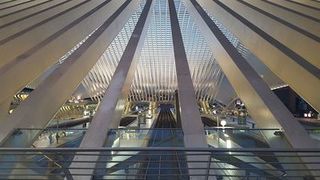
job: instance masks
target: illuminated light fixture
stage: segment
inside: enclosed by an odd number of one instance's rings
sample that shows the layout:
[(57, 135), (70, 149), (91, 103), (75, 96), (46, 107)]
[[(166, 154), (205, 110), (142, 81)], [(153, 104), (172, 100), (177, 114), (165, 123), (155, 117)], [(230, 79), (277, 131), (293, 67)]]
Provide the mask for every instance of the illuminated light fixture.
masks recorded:
[(224, 128), (227, 123), (226, 120), (222, 120), (220, 123)]
[(304, 113), (304, 117), (308, 117), (308, 114), (306, 113)]
[(231, 148), (232, 147), (231, 142), (231, 141), (232, 140), (228, 139), (227, 138), (226, 143), (227, 148)]
[(289, 85), (285, 84), (283, 85), (276, 86), (272, 88), (270, 89), (273, 90), (274, 90), (286, 87)]

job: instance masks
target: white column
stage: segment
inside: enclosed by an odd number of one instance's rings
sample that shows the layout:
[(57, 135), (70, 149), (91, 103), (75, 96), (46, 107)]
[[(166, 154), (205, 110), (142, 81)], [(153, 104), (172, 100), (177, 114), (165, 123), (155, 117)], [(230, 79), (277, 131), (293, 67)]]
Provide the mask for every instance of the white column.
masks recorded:
[[(3, 124), (0, 128), (0, 142), (15, 128), (43, 128), (52, 118), (59, 109), (72, 94), (76, 88), (81, 82), (103, 53), (122, 28), (139, 5), (139, 1), (127, 1), (121, 5), (119, 9), (110, 10), (112, 14), (105, 21), (76, 51), (47, 78), (32, 92), (26, 100), (21, 103), (10, 117), (5, 121), (1, 123)], [(33, 142), (25, 142), (26, 146)]]
[[(52, 19), (44, 24), (40, 25), (25, 33), (0, 46), (0, 83), (2, 88), (0, 90), (0, 103), (8, 98), (10, 98), (16, 93), (23, 88), (30, 82), (38, 77), (50, 67), (58, 62), (59, 59), (83, 40), (98, 27), (102, 25), (104, 21), (110, 17), (126, 0), (107, 1), (103, 0), (95, 0), (93, 1), (89, 1), (84, 4), (61, 15)], [(19, 22), (17, 27), (8, 27), (3, 29), (7, 32), (16, 31), (11, 28), (19, 30), (20, 25), (24, 27), (33, 22), (37, 22), (41, 19), (54, 16), (58, 13), (64, 12), (65, 10), (82, 3), (84, 0), (76, 0), (66, 4), (60, 8), (45, 12), (38, 16), (27, 21)], [(11, 80), (12, 77), (16, 77), (14, 81)]]
[[(148, 28), (149, 21), (151, 20), (151, 16), (153, 4), (153, 0), (147, 0), (144, 8), (133, 32), (126, 48), (122, 56), (106, 92), (94, 117), (87, 132), (86, 133), (80, 145), (80, 148), (103, 147), (107, 137), (108, 130), (112, 128), (117, 128), (120, 122), (120, 118), (124, 108), (124, 104), (127, 98), (132, 82), (144, 42)], [(79, 155), (73, 159), (76, 160), (95, 162), (99, 159), (99, 156), (83, 156)], [(72, 163), (71, 167), (77, 168), (84, 167), (89, 167), (93, 168), (97, 165), (94, 163)], [(84, 169), (75, 169), (70, 172), (73, 173), (79, 173), (92, 174), (95, 169), (82, 170)], [(75, 179), (87, 179), (88, 177), (79, 176), (74, 176)]]
[[(35, 17), (36, 14), (41, 14), (41, 12), (50, 10), (46, 8), (52, 8), (57, 7), (60, 3), (65, 2), (69, 2), (66, 0), (56, 0), (54, 1), (50, 1), (48, 2), (32, 8), (17, 12), (14, 13), (9, 15), (9, 14), (2, 16), (1, 20), (0, 21), (0, 27), (2, 28), (3, 25), (10, 23), (14, 23), (18, 21), (22, 21), (22, 20), (30, 18)], [(1, 14), (0, 16), (1, 18)]]
[(320, 12), (316, 10), (312, 9), (296, 4), (293, 3), (285, 0), (266, 0), (268, 1), (290, 9), (300, 13), (305, 14), (312, 17), (319, 19), (320, 15)]
[(307, 17), (301, 16), (295, 13), (285, 10), (281, 8), (268, 3), (264, 1), (248, 0), (244, 0), (244, 2), (246, 2), (264, 11), (269, 13), (286, 21), (302, 29), (315, 35), (319, 37), (320, 35), (320, 24), (314, 21), (310, 21)]
[[(186, 0), (186, 5), (190, 14), (193, 18), (195, 22), (206, 39), (215, 57), (223, 71), (238, 95), (245, 103), (250, 114), (257, 123), (258, 127), (278, 128), (282, 128), (285, 134), (292, 146), (297, 148), (306, 147), (318, 147), (318, 144), (312, 140), (304, 129), (277, 97), (270, 89), (260, 76), (256, 73), (246, 60), (238, 53), (236, 49), (227, 39), (201, 7), (195, 0)], [(266, 138), (271, 142), (274, 135), (272, 135)]]
[(314, 39), (309, 37), (304, 34), (297, 31), (291, 27), (288, 26), (261, 13), (238, 1), (223, 0), (219, 0), (219, 6), (224, 5), (226, 6), (266, 33), (293, 51), (298, 55), (302, 57), (307, 62), (320, 69), (320, 65), (319, 56), (320, 46), (319, 42)]
[[(174, 3), (174, 0), (169, 0), (169, 4), (170, 18), (172, 37), (176, 70), (178, 89), (179, 109), (175, 111), (180, 111), (180, 115), (182, 128), (184, 136), (184, 146), (189, 148), (196, 147), (208, 147), (203, 125), (198, 107), (190, 71), (185, 50), (176, 10)], [(199, 169), (188, 169), (190, 179), (198, 180), (199, 179), (205, 179), (205, 173), (206, 175), (210, 157), (211, 156), (198, 154), (196, 155), (186, 155), (187, 161), (204, 161), (202, 162), (188, 162), (188, 168), (201, 168)]]
[(27, 2), (27, 0), (23, 1), (20, 1), (20, 3), (18, 3), (19, 1), (17, 2), (16, 0), (16, 4), (7, 4), (2, 6), (4, 7), (0, 7), (0, 16), (3, 15), (10, 13), (13, 13), (20, 10), (33, 6), (46, 1), (47, 0), (41, 0), (31, 1)]
[(293, 2), (299, 3), (298, 4), (303, 6), (312, 8), (313, 9), (320, 9), (320, 5), (319, 2), (320, 1), (316, 2), (317, 0), (313, 1), (315, 0), (290, 0)]
[(297, 148), (309, 147), (310, 148), (318, 148), (319, 144), (315, 140), (311, 139), (305, 130), (282, 103), (261, 78), (253, 69), (228, 40), (210, 18), (207, 14), (195, 0), (186, 0), (185, 3), (190, 14), (199, 28), (203, 35), (207, 40), (215, 58), (238, 95), (245, 103), (249, 113), (256, 122), (259, 127), (270, 128), (279, 128), (284, 130), (285, 136), (289, 143), (287, 144), (286, 140), (278, 137), (271, 132), (262, 132), (271, 147), (281, 147), (286, 148), (290, 147)]
[[(201, 6), (206, 8), (207, 12), (214, 17), (229, 30), (254, 54), (274, 73), (282, 80), (290, 86), (297, 93), (302, 97), (317, 110), (320, 111), (320, 97), (318, 92), (320, 88), (320, 81), (319, 79), (320, 73), (319, 69), (309, 64), (298, 59), (295, 60), (293, 53), (285, 52), (274, 45), (273, 43), (269, 42), (270, 38), (265, 38), (261, 36), (261, 33), (247, 26), (244, 21), (240, 21), (239, 17), (234, 16), (220, 6), (214, 1), (196, 0)], [(295, 40), (295, 36), (287, 36), (286, 32), (282, 32), (282, 35)]]
[[(25, 12), (28, 10), (24, 11), (20, 12), (22, 13), (17, 13), (1, 18), (0, 23), (0, 31), (2, 35), (0, 38), (0, 40), (2, 40), (6, 38), (33, 26), (34, 26), (42, 21), (47, 20), (45, 19), (51, 18), (58, 14), (63, 12), (67, 12), (69, 8), (73, 8), (72, 7), (82, 3), (85, 2), (81, 0), (76, 2), (70, 1), (68, 3), (64, 3), (63, 6), (59, 6), (55, 8), (49, 9), (43, 12), (25, 19), (24, 20), (16, 21), (22, 18), (24, 18), (22, 12), (27, 13)], [(63, 2), (63, 0), (57, 0), (53, 2), (59, 3)], [(29, 10), (29, 14), (34, 13), (33, 8)], [(52, 3), (48, 3), (48, 5), (50, 4)], [(58, 30), (57, 28), (56, 31)]]

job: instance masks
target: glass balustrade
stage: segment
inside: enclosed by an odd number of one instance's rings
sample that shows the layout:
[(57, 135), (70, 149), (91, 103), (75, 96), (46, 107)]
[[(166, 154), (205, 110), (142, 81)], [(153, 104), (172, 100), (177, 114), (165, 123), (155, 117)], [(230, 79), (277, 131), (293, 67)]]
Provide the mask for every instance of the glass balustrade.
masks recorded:
[(150, 146), (155, 147), (159, 146), (163, 147), (167, 146), (176, 147), (183, 146), (183, 133), (181, 129), (170, 129), (160, 128), (158, 129), (111, 129), (108, 134), (107, 143), (105, 143), (109, 145), (112, 144), (114, 148), (115, 147), (143, 147)]

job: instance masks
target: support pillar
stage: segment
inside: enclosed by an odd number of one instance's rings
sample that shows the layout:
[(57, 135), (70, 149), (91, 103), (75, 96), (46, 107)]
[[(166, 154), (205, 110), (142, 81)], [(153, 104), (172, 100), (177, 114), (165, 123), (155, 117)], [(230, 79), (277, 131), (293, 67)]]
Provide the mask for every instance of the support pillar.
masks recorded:
[(175, 90), (175, 94), (174, 92), (175, 98), (175, 108), (176, 116), (177, 124), (177, 128), (182, 128), (181, 121), (180, 108), (179, 101), (178, 90)]
[(29, 8), (33, 6), (36, 6), (40, 4), (47, 3), (46, 0), (40, 0), (38, 1), (20, 1), (20, 4), (15, 6), (7, 6), (7, 8), (0, 7), (1, 9), (0, 16), (2, 16), (13, 13), (13, 14), (15, 13), (19, 13), (17, 12), (22, 11), (26, 8)]
[(18, 22), (21, 21), (31, 18), (29, 19), (34, 18), (41, 15), (44, 11), (58, 7), (63, 4), (67, 2), (69, 2), (65, 0), (57, 0), (53, 1), (50, 1), (35, 7), (18, 12), (15, 13), (10, 15), (7, 15), (1, 18), (2, 20), (0, 23), (0, 27), (4, 26), (8, 26)]
[[(80, 145), (80, 148), (103, 147), (107, 138), (107, 134), (109, 129), (118, 127), (120, 121), (120, 117), (123, 111), (123, 107), (124, 103), (127, 98), (134, 76), (137, 65), (147, 32), (151, 17), (152, 9), (154, 2), (153, 0), (147, 0), (143, 10), (138, 21), (130, 39), (122, 56), (102, 101), (91, 123), (89, 128)], [(76, 169), (72, 170), (72, 173), (82, 173), (86, 170), (86, 174), (92, 174), (97, 163), (73, 163), (69, 166), (76, 168), (84, 167), (89, 169), (85, 170), (81, 169)], [(94, 162), (98, 160), (100, 156), (86, 156), (76, 155), (74, 158), (75, 161), (87, 161)], [(78, 176), (74, 176), (75, 179), (88, 179), (88, 177)], [(102, 164), (97, 167), (103, 166)]]
[[(1, 89), (0, 104), (8, 98), (11, 98), (33, 80), (37, 78), (49, 68), (56, 64), (60, 58), (82, 41), (91, 33), (103, 24), (105, 20), (109, 18), (126, 0), (108, 1), (110, 0), (98, 0), (90, 1), (76, 0), (66, 4), (50, 13), (46, 12), (44, 13), (49, 17), (56, 16), (46, 23), (37, 26), (23, 33), (24, 29), (20, 29), (20, 25), (37, 23), (38, 18), (32, 19), (32, 22), (19, 22), (15, 30), (19, 30), (17, 38), (16, 36), (9, 41), (0, 43), (0, 79)], [(2, 28), (7, 32), (14, 31), (9, 27)], [(12, 77), (16, 77), (14, 81), (11, 81)], [(76, 8), (71, 7), (81, 6)], [(120, 24), (123, 24), (127, 21), (125, 21)], [(55, 14), (61, 14), (58, 16)]]
[[(246, 47), (254, 54), (274, 73), (282, 80), (286, 83), (298, 94), (302, 97), (316, 110), (320, 111), (320, 98), (318, 94), (320, 87), (320, 71), (309, 63), (300, 58), (292, 51), (275, 39), (274, 39), (261, 30), (234, 11), (223, 8), (220, 1), (216, 1), (196, 0), (203, 7), (205, 7), (207, 12), (214, 17), (237, 37), (244, 45)], [(287, 36), (286, 32), (282, 31), (282, 36)], [(280, 1), (276, 0), (274, 1), (287, 3), (287, 1)], [(291, 39), (296, 37), (292, 36)]]
[(199, 110), (197, 104), (195, 93), (192, 81), (188, 63), (180, 29), (174, 2), (173, 0), (169, 0), (170, 19), (174, 51), (174, 55), (177, 75), (179, 105), (178, 111), (180, 112), (182, 127), (184, 134), (185, 138), (185, 147), (208, 147), (206, 140), (202, 123)]
[[(44, 128), (63, 104), (64, 104), (94, 65), (116, 36), (139, 5), (139, 1), (126, 1), (117, 9), (110, 9), (110, 15), (100, 27), (73, 53), (69, 56), (67, 60), (63, 63), (31, 93), (29, 97), (19, 105), (12, 115), (6, 120), (0, 128), (0, 142), (4, 140), (15, 128)], [(25, 147), (31, 146), (34, 137), (32, 136), (29, 141), (25, 141), (18, 146)]]
[(190, 14), (202, 33), (205, 38), (209, 42), (209, 46), (214, 54), (215, 58), (238, 95), (245, 103), (250, 115), (251, 115), (259, 127), (278, 128), (283, 129), (286, 140), (278, 137), (271, 132), (263, 132), (264, 135), (271, 147), (296, 148), (302, 148), (306, 147), (313, 148), (318, 148), (319, 144), (315, 140), (311, 139), (306, 131), (298, 122), (289, 111), (269, 88), (265, 82), (261, 78), (240, 54), (232, 44), (228, 40), (198, 3), (196, 0), (186, 0), (185, 3)]
[[(181, 32), (174, 2), (174, 0), (169, 0), (169, 4), (170, 18), (173, 46), (175, 62), (177, 79), (178, 89), (179, 109), (176, 110), (180, 112), (181, 123), (184, 136), (184, 146), (188, 148), (201, 147), (208, 147), (203, 125), (198, 107), (190, 72)], [(187, 161), (204, 161), (199, 163), (193, 162), (188, 162), (188, 168), (201, 168), (199, 169), (188, 169), (189, 173), (190, 179), (205, 179), (205, 176), (208, 165), (209, 160), (211, 157), (207, 155), (202, 155), (200, 153), (195, 156), (186, 155)]]
[[(233, 11), (246, 20), (253, 24), (258, 28), (263, 31), (271, 37), (277, 40), (277, 41), (285, 46), (303, 59), (304, 63), (319, 69), (320, 67), (320, 63), (318, 59), (318, 55), (320, 50), (319, 40), (319, 37), (309, 37), (307, 33), (298, 29), (297, 27), (286, 24), (278, 19), (274, 16), (268, 16), (256, 10), (251, 8), (245, 3), (240, 3), (244, 1), (217, 0), (216, 0), (217, 4), (221, 7), (230, 12)], [(293, 38), (287, 38), (289, 37), (295, 37)]]
[(316, 10), (305, 7), (298, 4), (296, 4), (286, 0), (285, 1), (279, 0), (267, 0), (267, 1), (282, 7), (284, 7), (288, 9), (299, 13), (300, 14), (319, 20), (320, 20), (319, 15), (320, 17), (320, 12)]
[(264, 1), (248, 0), (242, 0), (257, 8), (273, 15), (274, 16), (278, 17), (278, 18), (304, 30), (316, 36), (320, 37), (320, 24), (307, 18), (308, 17), (301, 16), (293, 12), (288, 11), (281, 8), (268, 3), (269, 2)]
[(297, 148), (306, 147), (318, 147), (316, 143), (308, 135), (302, 126), (295, 120), (293, 116), (270, 89), (262, 79), (247, 62), (237, 51), (201, 7), (195, 0), (190, 0), (185, 2), (188, 11), (202, 32), (202, 33), (209, 43), (209, 45), (215, 57), (223, 71), (240, 98), (244, 101), (250, 114), (260, 127), (281, 128), (284, 130), (287, 137), (292, 146)]
[(314, 9), (320, 9), (320, 5), (318, 0), (291, 0), (292, 2), (296, 2), (296, 3), (301, 5), (307, 7)]

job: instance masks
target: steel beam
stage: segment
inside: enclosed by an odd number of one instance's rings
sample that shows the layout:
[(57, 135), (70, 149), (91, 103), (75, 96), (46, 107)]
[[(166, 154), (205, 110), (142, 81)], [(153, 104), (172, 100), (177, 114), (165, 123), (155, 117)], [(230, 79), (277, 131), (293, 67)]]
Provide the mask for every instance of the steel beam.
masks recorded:
[(320, 20), (320, 12), (313, 9), (308, 8), (285, 0), (268, 0), (266, 1), (271, 2), (275, 4), (289, 9), (294, 11), (311, 17), (316, 19)]
[[(176, 111), (180, 114), (181, 124), (184, 136), (184, 146), (189, 148), (192, 147), (208, 147), (203, 125), (198, 107), (197, 102), (190, 71), (185, 50), (180, 27), (174, 2), (174, 0), (168, 0), (169, 2), (170, 21), (171, 27), (174, 54), (176, 70), (178, 90), (179, 107)], [(189, 174), (195, 175), (196, 174), (205, 174), (207, 170), (202, 170), (208, 168), (208, 163), (188, 163), (188, 168), (204, 168), (202, 169), (189, 169)], [(207, 155), (203, 155), (202, 156), (200, 152), (198, 156), (191, 156), (187, 155), (186, 158), (190, 161), (195, 161), (199, 160), (208, 161), (211, 157)], [(205, 179), (205, 176), (190, 176), (190, 179)]]
[[(134, 77), (135, 72), (145, 39), (151, 18), (153, 4), (154, 4), (152, 0), (147, 0), (143, 10), (141, 14), (124, 52), (121, 58), (106, 92), (94, 117), (87, 132), (86, 133), (80, 145), (80, 148), (97, 147), (103, 147), (107, 138), (107, 134), (109, 129), (118, 127), (120, 122), (120, 117), (123, 112), (125, 103)], [(72, 163), (71, 167), (92, 167), (87, 173), (92, 174), (96, 165), (95, 163)], [(98, 161), (99, 156), (80, 156), (75, 156), (74, 160), (80, 161)], [(75, 176), (74, 179), (87, 179), (87, 177)], [(71, 173), (78, 173), (76, 170)], [(104, 166), (100, 164), (99, 167)]]
[(0, 6), (0, 9), (1, 11), (11, 9), (22, 7), (27, 7), (31, 5), (28, 5), (34, 1), (36, 0), (21, 0), (19, 1), (12, 1), (14, 2), (4, 4)]
[(3, 8), (14, 5), (14, 4), (18, 4), (19, 2), (20, 1), (21, 3), (22, 0), (3, 0), (2, 2), (1, 0), (0, 7), (1, 8)]
[(243, 0), (243, 2), (245, 2), (251, 5), (255, 8), (256, 8), (260, 11), (265, 11), (263, 12), (269, 13), (269, 16), (274, 17), (285, 23), (287, 23), (292, 26), (292, 25), (304, 30), (312, 35), (317, 36), (318, 39), (320, 36), (320, 24), (314, 21), (310, 21), (307, 17), (301, 16), (295, 13), (285, 10), (281, 8), (268, 3), (266, 1), (248, 0)]
[[(209, 43), (209, 45), (215, 57), (223, 71), (238, 95), (245, 103), (249, 113), (253, 118), (259, 127), (278, 128), (283, 129), (286, 140), (278, 137), (272, 132), (262, 132), (271, 147), (278, 147), (288, 148), (286, 147), (300, 148), (309, 147), (318, 148), (319, 144), (315, 140), (311, 139), (306, 131), (298, 122), (289, 111), (269, 88), (268, 86), (236, 49), (228, 40), (199, 4), (194, 0), (185, 0), (185, 3), (189, 12), (202, 33)], [(290, 144), (285, 143), (287, 139)]]
[[(3, 126), (0, 127), (0, 141), (4, 140), (11, 133), (14, 128), (31, 128), (35, 127), (42, 128), (50, 121), (59, 109), (72, 94), (76, 88), (81, 82), (103, 53), (122, 28), (139, 5), (139, 1), (129, 1), (124, 2), (119, 9), (117, 6), (113, 6), (113, 10), (109, 9), (110, 16), (104, 22), (75, 52), (71, 54), (67, 60), (51, 73), (49, 77), (40, 84), (29, 96), (26, 100), (21, 103), (10, 117), (3, 122)], [(32, 145), (30, 141), (20, 145), (21, 146), (25, 146)]]
[[(94, 2), (82, 0), (78, 2), (73, 2), (69, 4), (64, 8), (62, 10), (56, 9), (54, 14), (50, 17), (46, 17), (43, 21), (40, 21), (36, 18), (32, 19), (33, 22), (37, 22), (32, 26), (22, 29), (18, 29), (18, 32), (13, 34), (1, 36), (0, 47), (0, 53), (7, 52), (1, 58), (1, 62), (0, 67), (12, 61), (19, 55), (24, 53), (32, 47), (40, 43), (45, 40), (52, 35), (65, 27), (69, 24), (85, 14), (103, 2), (100, 0)], [(21, 22), (22, 28), (24, 27), (23, 21)], [(10, 31), (10, 27), (9, 26), (7, 30)]]
[[(34, 18), (38, 15), (44, 13), (46, 13), (46, 11), (50, 11), (50, 10), (60, 6), (61, 5), (68, 3), (69, 2), (70, 3), (73, 1), (61, 0), (56, 0), (54, 1), (50, 1), (46, 3), (44, 3), (38, 6), (21, 11), (13, 13), (11, 13), (0, 15), (0, 29), (4, 28), (6, 26), (14, 24), (20, 22), (29, 18)], [(63, 6), (59, 7), (62, 8), (62, 7)], [(46, 16), (49, 17), (51, 16)], [(20, 30), (22, 29), (21, 27)]]
[[(13, 13), (19, 12), (24, 10), (30, 8), (46, 3), (47, 3), (51, 0), (38, 0), (34, 1), (29, 2), (31, 3), (22, 4), (24, 5), (14, 6), (10, 8), (4, 9), (0, 11), (0, 18), (3, 15)], [(1, 6), (0, 9), (2, 9)]]
[[(217, 1), (211, 1), (199, 0), (197, 1), (202, 7), (206, 7), (207, 12), (212, 15), (229, 30), (254, 54), (274, 73), (282, 80), (290, 86), (297, 93), (302, 97), (313, 107), (320, 112), (320, 97), (318, 94), (320, 87), (320, 70), (303, 60), (294, 52), (286, 47), (278, 41), (269, 36), (264, 32), (253, 24), (248, 22), (247, 20), (238, 15), (233, 11), (228, 10), (218, 5)], [(285, 32), (282, 36), (288, 36)], [(289, 37), (293, 39), (296, 37)]]
[[(12, 98), (14, 94), (25, 87), (29, 82), (35, 79), (49, 67), (58, 62), (59, 59), (83, 40), (106, 20), (111, 16), (115, 9), (118, 9), (125, 0), (110, 1), (99, 0), (95, 0), (95, 3), (88, 4), (82, 8), (78, 8), (63, 15), (59, 16), (59, 18), (52, 19), (47, 23), (40, 27), (32, 30), (16, 39), (16, 43), (11, 42), (7, 42), (12, 44), (6, 48), (2, 46), (0, 46), (1, 53), (0, 64), (9, 61), (11, 62), (0, 68), (0, 83), (2, 86), (1, 90), (0, 103), (8, 98)], [(82, 2), (82, 0), (70, 4), (66, 4), (67, 7), (72, 7)], [(15, 81), (10, 80), (15, 76)], [(10, 60), (9, 56), (15, 58)], [(99, 8), (92, 9), (98, 7), (100, 4)], [(59, 10), (58, 8), (55, 12)]]
[[(287, 109), (270, 89), (268, 86), (236, 49), (223, 34), (198, 3), (194, 0), (186, 1), (186, 5), (195, 22), (198, 26), (203, 35), (207, 40), (212, 51), (215, 57), (223, 71), (238, 95), (245, 103), (250, 114), (257, 123), (258, 127), (282, 128), (291, 145), (296, 148), (307, 147), (318, 147), (318, 144), (312, 140), (304, 129)], [(266, 136), (270, 144), (272, 144), (272, 139), (275, 135), (271, 134)]]
[(300, 5), (306, 7), (317, 10), (320, 10), (320, 6), (319, 2), (318, 2), (311, 0), (288, 0), (292, 2)]
[(179, 24), (175, 7), (173, 0), (169, 0), (169, 5), (171, 28), (174, 54), (176, 70), (178, 88), (179, 108), (181, 108), (176, 111), (180, 111), (180, 116), (184, 135), (185, 147), (208, 147), (206, 140), (203, 125), (201, 119), (200, 113), (198, 107), (189, 67), (183, 42)]
[(318, 56), (320, 49), (319, 39), (309, 37), (304, 33), (298, 31), (291, 26), (291, 28), (282, 22), (279, 21), (272, 18), (263, 14), (251, 8), (245, 4), (240, 1), (216, 0), (218, 4), (226, 9), (228, 8), (244, 18), (248, 21), (253, 24), (260, 29), (296, 53), (303, 58), (306, 63), (309, 63), (319, 69), (320, 67), (320, 61), (318, 60)]

